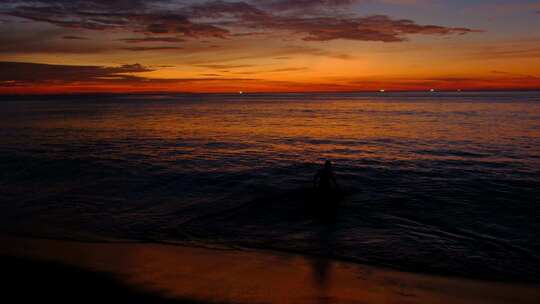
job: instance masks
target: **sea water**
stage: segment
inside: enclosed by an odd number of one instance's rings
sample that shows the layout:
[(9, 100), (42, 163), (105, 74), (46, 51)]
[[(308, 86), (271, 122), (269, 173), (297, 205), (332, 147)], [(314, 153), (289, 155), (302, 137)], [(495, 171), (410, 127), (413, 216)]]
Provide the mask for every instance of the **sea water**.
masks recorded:
[[(130, 241), (163, 242), (244, 250), (253, 248), (293, 252), (414, 271), (508, 280), (540, 281), (540, 92), (460, 92), (456, 93), (312, 94), (171, 94), (2, 97), (0, 101), (0, 227), (4, 233), (88, 241)], [(313, 176), (327, 158), (333, 162), (338, 183), (345, 196), (331, 220), (323, 220), (309, 209)]]

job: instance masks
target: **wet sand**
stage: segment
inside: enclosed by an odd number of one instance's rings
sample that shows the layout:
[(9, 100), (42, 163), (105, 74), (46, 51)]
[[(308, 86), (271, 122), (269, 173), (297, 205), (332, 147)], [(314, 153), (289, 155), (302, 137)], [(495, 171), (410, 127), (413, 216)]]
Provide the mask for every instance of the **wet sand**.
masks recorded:
[(1, 237), (0, 266), (8, 283), (4, 285), (9, 296), (15, 295), (22, 301), (43, 301), (52, 299), (56, 302), (93, 303), (100, 301), (116, 303), (450, 303), (536, 303), (540, 297), (540, 285), (514, 284), (407, 273), (351, 263), (308, 257), (299, 255), (260, 251), (210, 249), (158, 244), (130, 243), (84, 243), (65, 241)]

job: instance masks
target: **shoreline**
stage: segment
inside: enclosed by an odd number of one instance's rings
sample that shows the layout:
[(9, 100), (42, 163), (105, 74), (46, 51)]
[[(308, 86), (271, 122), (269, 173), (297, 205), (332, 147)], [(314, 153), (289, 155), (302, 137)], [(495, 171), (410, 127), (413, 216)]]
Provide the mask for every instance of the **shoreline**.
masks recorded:
[[(494, 282), (433, 275), (409, 273), (372, 266), (289, 253), (268, 252), (261, 250), (245, 250), (213, 249), (151, 243), (89, 243), (59, 240), (3, 237), (0, 252), (2, 264), (17, 260), (31, 278), (41, 268), (60, 269), (64, 267), (72, 267), (86, 273), (102, 273), (114, 279), (113, 290), (129, 289), (156, 297), (146, 302), (167, 301), (175, 300), (181, 303), (457, 303), (535, 303), (540, 296), (540, 285), (536, 284)], [(84, 286), (84, 276), (75, 276), (73, 284), (80, 280)], [(25, 286), (31, 291), (37, 286)]]
[(403, 266), (395, 264), (387, 264), (346, 257), (322, 255), (288, 248), (272, 247), (259, 247), (246, 244), (237, 244), (227, 245), (223, 243), (216, 242), (212, 243), (198, 243), (177, 241), (157, 240), (115, 239), (116, 238), (102, 239), (87, 239), (46, 237), (32, 234), (0, 234), (0, 239), (5, 238), (34, 240), (53, 241), (87, 244), (120, 244), (132, 245), (136, 244), (143, 245), (158, 245), (197, 249), (225, 251), (254, 252), (263, 253), (269, 255), (290, 255), (301, 256), (307, 259), (323, 259), (337, 263), (346, 263), (366, 267), (371, 267), (384, 270), (429, 276), (451, 278), (458, 280), (467, 280), (488, 282), (521, 285), (540, 285), (539, 279), (527, 279), (523, 277), (513, 278), (509, 276), (499, 275), (488, 276), (480, 274), (474, 272), (465, 274), (463, 273), (450, 271), (427, 269), (422, 264), (417, 267)]

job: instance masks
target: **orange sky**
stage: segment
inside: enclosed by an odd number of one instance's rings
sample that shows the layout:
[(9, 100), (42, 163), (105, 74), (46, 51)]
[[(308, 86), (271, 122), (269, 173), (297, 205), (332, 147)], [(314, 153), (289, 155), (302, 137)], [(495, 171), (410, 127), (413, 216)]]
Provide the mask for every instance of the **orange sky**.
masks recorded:
[(0, 5), (0, 93), (149, 92), (260, 92), (413, 90), (540, 89), (540, 17), (540, 1), (480, 1), (315, 0), (181, 1), (98, 1), (25, 1), (13, 0)]

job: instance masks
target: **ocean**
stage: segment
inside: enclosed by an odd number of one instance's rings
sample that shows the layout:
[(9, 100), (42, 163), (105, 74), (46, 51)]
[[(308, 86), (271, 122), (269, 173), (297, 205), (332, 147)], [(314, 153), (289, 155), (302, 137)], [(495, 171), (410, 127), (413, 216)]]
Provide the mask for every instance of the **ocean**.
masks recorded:
[[(0, 229), (6, 234), (97, 242), (153, 242), (226, 249), (289, 252), (393, 268), (407, 271), (499, 280), (540, 282), (540, 92), (437, 92), (433, 93), (249, 94), (181, 94), (26, 96), (0, 97)], [(337, 180), (345, 197), (329, 222), (310, 209), (313, 176), (327, 159), (334, 163)]]

